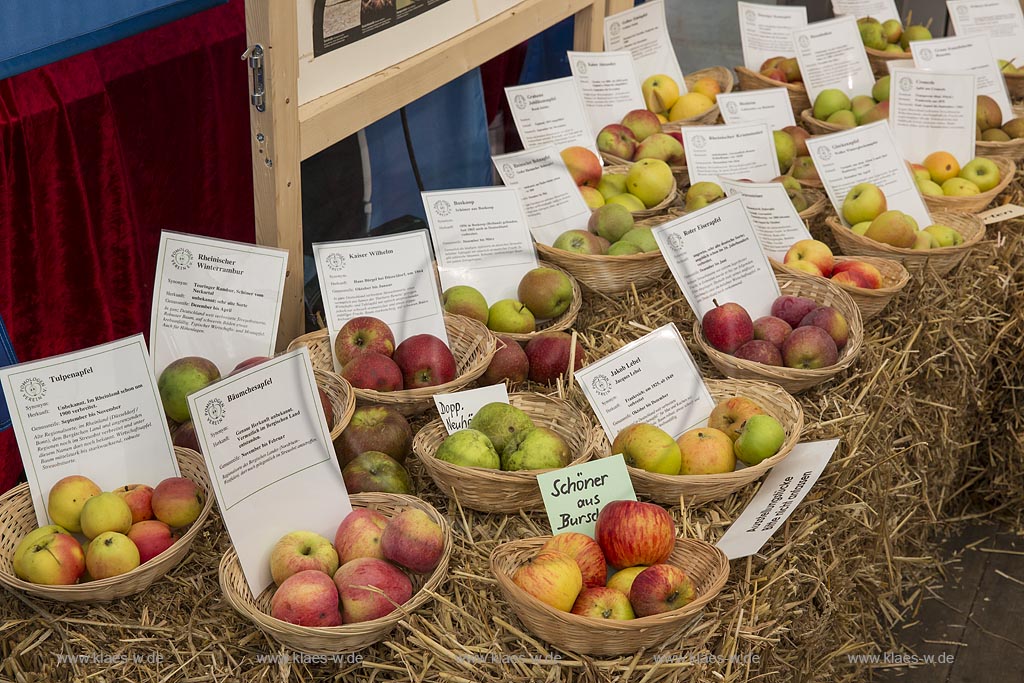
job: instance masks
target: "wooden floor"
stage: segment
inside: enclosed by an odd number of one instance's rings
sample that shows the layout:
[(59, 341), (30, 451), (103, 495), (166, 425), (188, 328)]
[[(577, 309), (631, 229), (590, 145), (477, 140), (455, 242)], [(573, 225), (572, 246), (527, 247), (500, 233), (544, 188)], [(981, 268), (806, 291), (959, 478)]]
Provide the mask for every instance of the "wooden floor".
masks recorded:
[[(906, 651), (885, 655), (890, 663), (879, 663), (875, 679), (885, 683), (1017, 683), (1024, 680), (1024, 531), (1004, 525), (979, 524), (965, 529), (946, 543), (946, 556), (959, 559), (948, 567), (949, 581), (925, 600), (914, 621), (902, 629)], [(916, 665), (906, 660), (914, 655), (918, 656)], [(903, 664), (895, 664), (902, 656)]]

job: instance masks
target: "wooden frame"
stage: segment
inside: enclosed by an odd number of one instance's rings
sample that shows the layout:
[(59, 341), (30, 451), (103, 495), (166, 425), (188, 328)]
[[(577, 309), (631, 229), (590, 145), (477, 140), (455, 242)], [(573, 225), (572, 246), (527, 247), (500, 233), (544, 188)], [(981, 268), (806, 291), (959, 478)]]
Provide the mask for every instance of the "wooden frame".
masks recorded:
[(289, 259), (278, 339), (279, 349), (304, 332), (301, 194), (300, 162), (564, 19), (575, 16), (574, 48), (578, 50), (601, 50), (605, 7), (622, 4), (622, 0), (524, 0), (498, 15), (403, 62), (300, 106), (298, 100), (298, 53), (296, 0), (246, 0), (246, 24), (249, 47), (259, 44), (264, 49), (266, 106), (262, 112), (250, 106), (256, 239), (259, 244), (288, 249)]

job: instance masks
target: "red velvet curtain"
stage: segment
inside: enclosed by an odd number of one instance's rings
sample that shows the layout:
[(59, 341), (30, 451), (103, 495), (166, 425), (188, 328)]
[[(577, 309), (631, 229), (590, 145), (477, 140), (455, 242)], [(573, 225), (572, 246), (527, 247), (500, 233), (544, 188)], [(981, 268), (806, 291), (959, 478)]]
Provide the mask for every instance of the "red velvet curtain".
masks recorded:
[[(148, 331), (154, 269), (160, 230), (167, 229), (251, 242), (254, 234), (248, 115), (247, 70), (240, 57), (245, 48), (244, 2), (231, 3), (31, 72), (0, 81), (0, 310), (20, 360), (41, 358)], [(0, 434), (0, 493), (14, 484), (22, 468), (11, 429)]]

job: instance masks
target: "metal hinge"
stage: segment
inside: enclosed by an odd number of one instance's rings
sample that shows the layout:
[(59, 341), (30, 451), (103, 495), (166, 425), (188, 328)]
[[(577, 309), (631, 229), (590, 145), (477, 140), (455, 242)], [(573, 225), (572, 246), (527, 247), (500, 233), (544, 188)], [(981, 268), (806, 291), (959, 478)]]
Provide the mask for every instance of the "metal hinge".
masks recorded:
[(247, 49), (242, 55), (242, 59), (247, 61), (252, 72), (252, 91), (250, 96), (251, 102), (258, 112), (262, 112), (266, 110), (266, 99), (264, 75), (264, 50), (261, 45), (257, 44)]

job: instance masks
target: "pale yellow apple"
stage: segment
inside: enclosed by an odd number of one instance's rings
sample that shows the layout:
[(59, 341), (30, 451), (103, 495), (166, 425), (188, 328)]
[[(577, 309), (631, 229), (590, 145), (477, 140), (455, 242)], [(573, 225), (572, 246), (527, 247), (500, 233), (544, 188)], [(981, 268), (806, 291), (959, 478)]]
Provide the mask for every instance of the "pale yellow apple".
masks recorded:
[(650, 208), (662, 202), (670, 193), (675, 186), (675, 179), (669, 166), (666, 162), (656, 159), (643, 159), (632, 164), (627, 174), (626, 186), (630, 193), (640, 199), (646, 208)]
[(680, 94), (678, 84), (671, 77), (664, 74), (656, 74), (645, 79), (641, 85), (641, 89), (645, 104), (650, 111), (660, 114), (669, 111), (678, 99)]
[(708, 111), (714, 106), (714, 102), (705, 95), (698, 92), (691, 92), (680, 96), (669, 112), (668, 117), (670, 121), (677, 121), (690, 118), (704, 113)]

